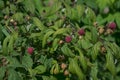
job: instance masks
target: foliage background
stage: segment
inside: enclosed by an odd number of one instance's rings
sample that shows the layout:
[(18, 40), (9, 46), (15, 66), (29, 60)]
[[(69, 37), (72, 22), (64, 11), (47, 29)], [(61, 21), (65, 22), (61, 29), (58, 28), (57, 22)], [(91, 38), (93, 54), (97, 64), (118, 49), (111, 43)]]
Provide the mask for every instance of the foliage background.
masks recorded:
[[(120, 33), (120, 0), (0, 0), (0, 80), (58, 80), (120, 80), (120, 41), (119, 37)], [(111, 31), (106, 25), (110, 22), (115, 22), (117, 26), (115, 30)], [(27, 49), (29, 46), (34, 48), (33, 54), (28, 54)], [(78, 32), (81, 28), (85, 30), (85, 35), (79, 35)], [(71, 36), (72, 40), (71, 42), (67, 43), (65, 39), (66, 36)], [(64, 70), (60, 67), (63, 62), (68, 66)], [(99, 29), (100, 28), (104, 29), (104, 32), (100, 34)], [(65, 71), (68, 71), (68, 74), (65, 74)]]

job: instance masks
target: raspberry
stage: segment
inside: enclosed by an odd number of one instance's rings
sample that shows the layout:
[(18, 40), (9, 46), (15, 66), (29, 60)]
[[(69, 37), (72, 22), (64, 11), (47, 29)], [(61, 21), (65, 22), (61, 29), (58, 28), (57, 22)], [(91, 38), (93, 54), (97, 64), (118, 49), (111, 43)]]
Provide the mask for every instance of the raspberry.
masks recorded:
[(68, 43), (72, 41), (72, 37), (70, 36), (66, 36), (65, 39), (66, 42)]
[(80, 29), (78, 32), (79, 35), (85, 35), (85, 30), (84, 29)]
[(99, 28), (98, 32), (100, 33), (98, 34), (102, 34), (104, 32), (104, 28)]
[(34, 50), (33, 47), (28, 47), (27, 50), (28, 53), (31, 54), (32, 54)]
[(67, 70), (65, 70), (64, 73), (65, 76), (68, 76), (69, 75), (69, 71)]
[(65, 68), (67, 68), (67, 66), (64, 62), (63, 64), (62, 62), (61, 67), (64, 71)]
[(113, 31), (116, 27), (116, 23), (115, 22), (112, 22), (108, 23), (108, 28), (112, 29)]

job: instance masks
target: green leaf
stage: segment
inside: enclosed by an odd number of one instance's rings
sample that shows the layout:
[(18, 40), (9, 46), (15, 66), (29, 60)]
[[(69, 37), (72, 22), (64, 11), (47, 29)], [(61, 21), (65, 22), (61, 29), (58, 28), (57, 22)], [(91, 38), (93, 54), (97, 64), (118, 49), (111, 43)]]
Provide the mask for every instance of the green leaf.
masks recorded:
[(14, 20), (15, 18), (16, 22), (17, 20), (19, 24), (22, 24), (24, 21), (23, 14), (24, 13), (18, 12), (16, 13), (12, 16)]
[(9, 62), (8, 67), (16, 68), (19, 67), (23, 67), (18, 60), (14, 57), (7, 57), (7, 59)]
[(47, 17), (52, 15), (56, 15), (55, 14), (61, 7), (61, 2), (56, 0), (54, 0), (53, 3), (53, 5), (51, 7), (50, 6), (46, 15)]
[(70, 48), (69, 50), (69, 48), (66, 44), (62, 46), (64, 47), (61, 48), (61, 52), (62, 51), (64, 55), (71, 57), (74, 57), (75, 55), (71, 50)]
[(25, 1), (23, 0), (17, 0), (16, 3), (19, 3)]
[(68, 4), (64, 2), (64, 3), (66, 7), (65, 12), (66, 16), (67, 16), (71, 19), (73, 20), (80, 21), (82, 16), (83, 16), (85, 10), (85, 6), (81, 4), (75, 6), (74, 8), (69, 6)]
[(10, 35), (6, 29), (4, 28), (2, 28), (2, 31), (5, 36), (9, 36)]
[[(67, 5), (69, 4), (65, 4), (66, 8), (65, 12), (66, 16), (67, 16), (72, 20), (80, 20), (80, 16), (81, 17), (83, 13), (83, 9), (82, 6), (79, 6), (72, 8), (69, 6)], [(81, 10), (81, 14), (80, 12)]]
[(120, 0), (119, 0), (117, 1), (116, 2), (116, 8), (120, 8)]
[(47, 76), (42, 76), (42, 79), (44, 80), (48, 80), (50, 78)]
[(80, 5), (80, 4), (76, 6), (77, 14), (78, 15), (76, 15), (78, 20), (82, 18), (81, 17), (83, 16), (85, 10), (85, 6), (84, 5)]
[(84, 49), (88, 49), (93, 46), (92, 45), (87, 39), (86, 39), (81, 39), (80, 42), (82, 48)]
[(47, 59), (47, 55), (43, 56), (42, 54), (40, 58), (38, 61), (41, 61), (39, 62), (45, 66), (47, 66), (47, 69), (51, 68), (52, 64), (53, 58)]
[(43, 35), (39, 32), (40, 33), (31, 33), (30, 38), (39, 37)]
[(25, 66), (26, 69), (32, 68), (33, 62), (33, 61), (29, 54), (25, 53), (27, 54), (23, 56), (22, 59), (22, 65)]
[(48, 29), (46, 34), (43, 36), (42, 42), (42, 46), (44, 49), (46, 42), (47, 44), (47, 39), (50, 38), (48, 37), (54, 33), (54, 31), (50, 29)]
[(61, 19), (57, 21), (56, 21), (54, 25), (49, 27), (52, 28), (56, 30), (58, 30), (62, 25), (64, 21), (65, 20), (61, 20)]
[(27, 12), (31, 11), (29, 12), (33, 13), (35, 12), (35, 5), (34, 7), (33, 1), (29, 0), (24, 0), (23, 4), (24, 2), (24, 7)]
[(107, 46), (111, 49), (113, 55), (118, 59), (120, 58), (120, 50), (119, 46), (115, 43), (107, 42)]
[(34, 32), (32, 32), (29, 38), (35, 39), (38, 38), (40, 40), (42, 40), (44, 33), (44, 31), (40, 32), (32, 33)]
[(96, 43), (98, 39), (98, 33), (96, 28), (92, 26), (91, 27), (91, 38), (93, 43)]
[(43, 64), (48, 67), (46, 68), (49, 69), (52, 67), (52, 63), (53, 59), (51, 57), (50, 59), (46, 59), (44, 63)]
[(54, 71), (55, 65), (53, 65), (50, 70), (50, 74), (54, 74)]
[(114, 20), (115, 18), (113, 14), (109, 14), (106, 18), (107, 22), (115, 21)]
[(98, 21), (100, 26), (101, 25), (105, 24), (105, 23), (107, 20), (107, 18), (103, 18), (100, 14), (97, 16), (97, 23)]
[[(58, 63), (56, 61), (52, 64), (54, 65), (51, 67), (50, 73), (53, 74), (58, 74), (60, 72), (60, 68)], [(55, 71), (55, 72), (54, 73), (54, 71)]]
[(13, 51), (14, 43), (18, 36), (18, 33), (14, 32), (16, 33), (13, 33), (10, 37), (10, 39), (8, 45), (9, 52), (12, 52)]
[(95, 6), (98, 6), (98, 4), (96, 4), (96, 0), (84, 0), (84, 2), (85, 2), (87, 6), (91, 7), (91, 8), (96, 10), (98, 8)]
[(7, 7), (3, 9), (2, 12), (5, 14), (9, 15), (9, 7)]
[(84, 71), (86, 72), (87, 68), (87, 62), (83, 53), (78, 47), (75, 47), (75, 48), (79, 53), (80, 58), (79, 59), (81, 65)]
[(53, 50), (54, 50), (55, 52), (58, 47), (58, 43), (60, 39), (59, 38), (55, 38), (52, 45)]
[(1, 0), (0, 3), (0, 9), (3, 9), (4, 5), (4, 1)]
[(91, 8), (87, 7), (87, 9), (85, 11), (86, 16), (84, 17), (82, 17), (82, 21), (86, 24), (93, 25), (93, 24), (96, 20), (96, 16), (94, 12)]
[(109, 35), (103, 39), (107, 40), (105, 41), (111, 42), (115, 42), (115, 38), (113, 36)]
[(120, 76), (116, 76), (115, 79), (115, 80), (119, 80), (120, 78)]
[(42, 4), (40, 0), (33, 0), (33, 1), (35, 5), (35, 7), (38, 11), (40, 13), (42, 6)]
[(8, 76), (8, 80), (23, 80), (20, 74), (13, 69), (9, 69), (8, 71), (9, 75)]
[(106, 0), (102, 1), (100, 0), (96, 0), (97, 3), (100, 9), (102, 10), (107, 6), (110, 4), (111, 4), (111, 0)]
[(2, 25), (0, 23), (0, 37), (1, 35), (0, 40), (2, 40), (3, 36), (2, 29)]
[(37, 80), (37, 78), (36, 77), (32, 77), (32, 79), (30, 80)]
[(76, 74), (77, 75), (79, 80), (84, 80), (85, 77), (81, 69), (78, 64), (77, 59), (78, 58), (72, 58), (74, 59), (70, 58), (69, 59), (69, 69), (68, 67), (69, 71), (73, 74)]
[(115, 0), (110, 0), (112, 4), (113, 2), (114, 4)]
[(36, 67), (32, 70), (34, 70), (36, 74), (44, 74), (42, 73), (46, 72), (46, 66), (42, 65), (40, 65)]
[(91, 74), (90, 72), (92, 79), (93, 80), (98, 80), (97, 74), (98, 76), (98, 71), (97, 62), (93, 64), (95, 64), (95, 65), (91, 67)]
[(65, 11), (65, 15), (68, 17), (73, 20), (76, 20), (77, 16), (76, 17), (77, 13), (77, 10), (74, 8), (72, 8), (68, 5), (70, 4), (66, 4), (68, 3), (64, 1), (63, 2), (66, 8)]
[(58, 35), (62, 34), (68, 31), (70, 29), (68, 28), (62, 28), (58, 29), (53, 35), (53, 39), (54, 38)]
[(120, 30), (120, 20), (119, 16), (120, 18), (120, 13), (116, 12), (118, 13), (115, 13), (114, 17), (115, 15), (115, 20), (118, 26), (117, 26)]
[(42, 76), (43, 80), (57, 80), (55, 77), (51, 76), (50, 77), (48, 76)]
[(10, 6), (10, 8), (11, 12), (15, 13), (17, 9), (17, 7), (13, 4), (8, 5)]
[(12, 36), (11, 35), (10, 40), (8, 46), (9, 52), (12, 52), (13, 50), (13, 49), (14, 37)]
[[(49, 22), (56, 21), (58, 19), (58, 15), (54, 15), (56, 14), (49, 16), (48, 15), (47, 19)], [(55, 26), (55, 25), (54, 24), (54, 26)]]
[(47, 55), (43, 56), (42, 54), (39, 60), (40, 62), (40, 63), (44, 64), (47, 59)]
[(33, 19), (33, 21), (34, 25), (38, 27), (39, 30), (43, 30), (45, 27), (41, 21), (36, 17), (31, 18)]
[(54, 64), (55, 65), (54, 72), (55, 70), (54, 74), (58, 74), (60, 71), (60, 67), (58, 63)]
[(108, 47), (107, 49), (106, 62), (106, 67), (112, 74), (114, 77), (116, 74), (116, 68), (114, 63), (113, 56), (110, 49)]
[(119, 73), (120, 71), (120, 65), (119, 63), (116, 67), (116, 73)]
[(3, 54), (6, 55), (8, 54), (8, 45), (7, 45), (10, 39), (10, 36), (8, 36), (4, 39), (3, 44), (3, 49), (2, 47), (3, 51)]
[(85, 36), (85, 40), (87, 40), (91, 41), (92, 40), (91, 33), (91, 32), (86, 31)]
[(93, 47), (91, 50), (91, 56), (94, 61), (97, 57), (100, 50), (100, 46), (103, 44), (101, 42), (97, 42)]
[(5, 75), (6, 68), (4, 67), (0, 67), (0, 80), (3, 80), (3, 78)]

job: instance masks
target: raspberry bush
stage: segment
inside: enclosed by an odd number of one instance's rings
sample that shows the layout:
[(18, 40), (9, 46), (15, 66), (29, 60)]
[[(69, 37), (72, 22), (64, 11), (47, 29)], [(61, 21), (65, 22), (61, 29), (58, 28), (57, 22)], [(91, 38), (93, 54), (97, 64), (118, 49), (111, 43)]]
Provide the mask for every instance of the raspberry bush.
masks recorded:
[(120, 7), (120, 0), (0, 0), (0, 80), (120, 80), (120, 41), (119, 37), (120, 31), (120, 15), (119, 11)]

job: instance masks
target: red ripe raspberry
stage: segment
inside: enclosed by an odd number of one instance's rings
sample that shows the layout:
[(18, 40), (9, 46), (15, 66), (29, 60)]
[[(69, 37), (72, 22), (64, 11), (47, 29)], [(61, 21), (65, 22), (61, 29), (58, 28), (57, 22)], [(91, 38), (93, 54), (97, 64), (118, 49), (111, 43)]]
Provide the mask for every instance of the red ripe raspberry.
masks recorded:
[(108, 28), (112, 29), (113, 31), (116, 27), (116, 23), (115, 22), (112, 22), (108, 23)]
[(78, 34), (82, 36), (83, 35), (85, 34), (85, 30), (84, 29), (80, 29), (78, 32)]
[(66, 35), (65, 40), (67, 43), (71, 42), (72, 38), (71, 36), (67, 36)]
[(28, 47), (27, 50), (28, 53), (31, 54), (32, 54), (34, 50), (33, 47)]

